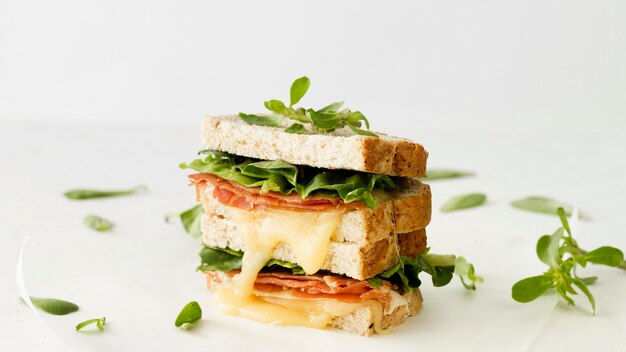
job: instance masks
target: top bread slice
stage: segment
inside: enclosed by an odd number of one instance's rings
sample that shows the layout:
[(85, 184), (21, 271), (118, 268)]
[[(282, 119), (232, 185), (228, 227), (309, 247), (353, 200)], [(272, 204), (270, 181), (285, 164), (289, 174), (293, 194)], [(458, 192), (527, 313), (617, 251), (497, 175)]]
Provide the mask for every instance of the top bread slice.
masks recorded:
[[(212, 149), (248, 157), (267, 160), (281, 160), (294, 164), (311, 166), (330, 169), (345, 169), (393, 176), (426, 177), (426, 163), (428, 154), (422, 145), (411, 141), (378, 133), (380, 138), (358, 135), (347, 128), (343, 128), (327, 134), (294, 134), (285, 132), (283, 128), (268, 127), (248, 124), (237, 116), (209, 116), (204, 118), (202, 126), (202, 144), (204, 149)], [(285, 121), (285, 127), (289, 122)]]

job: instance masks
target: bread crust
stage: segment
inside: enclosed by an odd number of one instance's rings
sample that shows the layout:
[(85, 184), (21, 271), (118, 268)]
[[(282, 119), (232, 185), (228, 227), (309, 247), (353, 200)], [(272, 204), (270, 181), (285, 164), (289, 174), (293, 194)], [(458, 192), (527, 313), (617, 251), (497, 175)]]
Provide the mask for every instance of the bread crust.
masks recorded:
[(379, 133), (380, 138), (358, 135), (347, 128), (341, 129), (328, 134), (295, 134), (284, 132), (284, 128), (249, 125), (237, 116), (206, 116), (202, 124), (202, 143), (204, 149), (212, 149), (249, 157), (267, 160), (279, 159), (296, 165), (306, 165), (330, 169), (346, 169), (393, 176), (426, 177), (426, 164), (428, 153), (422, 145), (411, 141)]
[[(375, 313), (371, 307), (367, 306), (358, 309), (347, 315), (333, 319), (329, 327), (333, 327), (364, 336), (369, 336), (377, 332), (374, 327)], [(421, 309), (423, 299), (419, 288), (408, 292), (403, 292), (402, 297), (407, 301), (407, 305), (402, 305), (397, 307), (392, 311), (383, 315), (381, 322), (381, 327), (384, 331), (390, 329), (403, 323), (407, 317), (416, 315)], [(210, 291), (213, 291), (230, 278), (224, 273), (220, 272), (211, 272), (207, 277), (207, 286)], [(382, 310), (382, 303), (376, 302), (381, 305)]]
[[(382, 240), (393, 234), (408, 233), (425, 228), (430, 222), (432, 213), (431, 204), (432, 197), (429, 185), (417, 181), (404, 182), (400, 191), (388, 194), (386, 199), (379, 200), (375, 208), (365, 208), (349, 211), (343, 214), (338, 227), (331, 240), (335, 242), (347, 242), (366, 245)], [(216, 216), (227, 219), (234, 219), (236, 209), (224, 205), (211, 196), (214, 188), (212, 184), (199, 184), (198, 201), (202, 203), (208, 216)]]

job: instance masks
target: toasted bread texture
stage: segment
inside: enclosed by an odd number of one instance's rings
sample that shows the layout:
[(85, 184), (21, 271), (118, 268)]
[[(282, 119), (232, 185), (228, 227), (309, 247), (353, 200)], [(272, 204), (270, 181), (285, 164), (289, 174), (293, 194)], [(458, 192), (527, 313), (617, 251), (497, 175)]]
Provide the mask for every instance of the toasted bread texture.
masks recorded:
[[(364, 306), (344, 316), (334, 318), (329, 326), (364, 336), (370, 336), (376, 332), (375, 327), (376, 313), (372, 306)], [(420, 311), (423, 299), (419, 289), (414, 289), (408, 292), (404, 292), (402, 296), (407, 302), (407, 304), (398, 306), (390, 312), (384, 313), (381, 320), (380, 327), (383, 331), (388, 330), (403, 323), (408, 316), (414, 316)], [(230, 279), (227, 274), (220, 272), (212, 272), (211, 275), (207, 275), (207, 285), (210, 291), (214, 291), (226, 281)], [(375, 302), (372, 304), (381, 304), (380, 310), (383, 311), (383, 304), (379, 302)]]
[(311, 166), (330, 169), (346, 169), (395, 176), (426, 177), (426, 163), (428, 154), (422, 145), (409, 140), (388, 136), (379, 132), (380, 138), (358, 135), (346, 128), (325, 134), (316, 134), (312, 132), (305, 134), (295, 134), (284, 132), (284, 128), (268, 127), (248, 124), (236, 116), (210, 116), (204, 118), (202, 126), (202, 144), (204, 149), (211, 149), (249, 157), (267, 160), (281, 160), (294, 164)]
[[(415, 181), (407, 188), (394, 194), (384, 201), (380, 201), (377, 207), (373, 209), (367, 208), (352, 210), (342, 214), (337, 228), (332, 236), (329, 250), (322, 269), (341, 274), (360, 280), (368, 279), (396, 264), (398, 260), (398, 254), (411, 253), (411, 256), (418, 255), (417, 251), (425, 249), (426, 239), (425, 227), (429, 224), (431, 213), (429, 186)], [(245, 251), (242, 229), (236, 213), (242, 210), (224, 205), (211, 196), (213, 189), (212, 185), (206, 184), (204, 189), (198, 193), (205, 210), (202, 222), (203, 241), (206, 245)], [(273, 258), (296, 262), (295, 255), (290, 247), (283, 243), (274, 248)], [(398, 205), (411, 209), (395, 209)]]

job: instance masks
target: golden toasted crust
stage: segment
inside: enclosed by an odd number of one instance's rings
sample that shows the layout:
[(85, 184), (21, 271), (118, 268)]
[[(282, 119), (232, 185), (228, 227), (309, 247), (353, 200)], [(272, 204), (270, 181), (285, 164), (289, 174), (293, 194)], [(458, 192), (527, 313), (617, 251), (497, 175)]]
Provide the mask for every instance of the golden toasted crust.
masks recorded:
[(203, 119), (202, 132), (203, 149), (212, 149), (249, 157), (267, 160), (279, 159), (293, 164), (314, 166), (322, 168), (354, 170), (393, 176), (426, 177), (426, 162), (428, 155), (422, 145), (411, 141), (379, 133), (380, 138), (358, 135), (347, 128), (324, 134), (293, 134), (284, 132), (284, 128), (267, 127), (247, 124), (237, 116), (210, 116)]
[(426, 229), (422, 229), (415, 231), (411, 232), (402, 234), (398, 234), (398, 245), (401, 256), (402, 255), (410, 257), (414, 257), (420, 255), (425, 249), (427, 245)]

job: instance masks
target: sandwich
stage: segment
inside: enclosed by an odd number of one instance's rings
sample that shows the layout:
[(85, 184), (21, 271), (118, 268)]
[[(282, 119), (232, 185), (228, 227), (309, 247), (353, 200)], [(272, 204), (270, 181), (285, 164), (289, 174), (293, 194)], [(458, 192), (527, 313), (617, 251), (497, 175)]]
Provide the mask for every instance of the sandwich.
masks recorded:
[(196, 171), (189, 178), (203, 207), (201, 225), (203, 243), (198, 270), (205, 274), (213, 302), (221, 312), (269, 324), (306, 326), (316, 328), (334, 327), (361, 335), (386, 332), (419, 312), (422, 302), (419, 273), (429, 273), (436, 287), (448, 284), (454, 270), (454, 257), (427, 255), (426, 230), (431, 218), (431, 192), (429, 186), (418, 180), (426, 175), (427, 151), (419, 143), (369, 131), (369, 122), (360, 112), (341, 108), (342, 102), (317, 110), (293, 107), (308, 90), (309, 80), (304, 76), (292, 84), (290, 106), (274, 99), (264, 103), (272, 114), (256, 115), (208, 116), (202, 120), (202, 148), (197, 159), (179, 166)]

